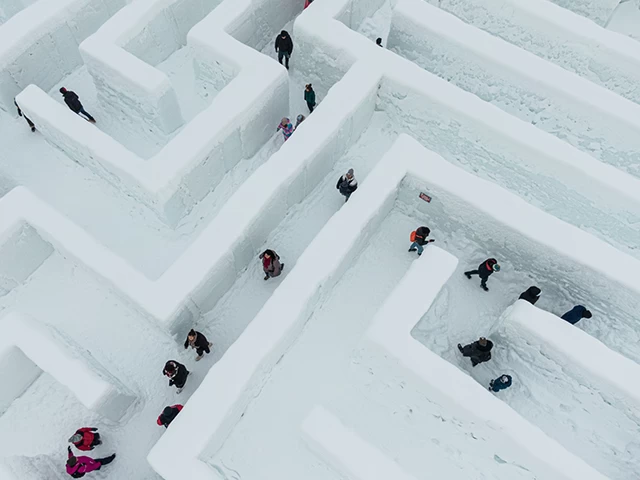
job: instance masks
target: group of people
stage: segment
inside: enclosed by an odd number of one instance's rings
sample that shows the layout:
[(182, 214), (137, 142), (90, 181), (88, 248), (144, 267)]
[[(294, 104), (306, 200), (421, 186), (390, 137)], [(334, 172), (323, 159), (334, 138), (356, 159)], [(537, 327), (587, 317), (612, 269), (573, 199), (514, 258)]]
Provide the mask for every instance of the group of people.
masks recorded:
[[(466, 345), (458, 344), (457, 348), (464, 357), (470, 358), (472, 367), (490, 360), (493, 343), (485, 337), (481, 337), (473, 343)], [(488, 291), (487, 282), (492, 273), (500, 271), (500, 266), (495, 258), (488, 258), (474, 270), (465, 271), (464, 275), (470, 279), (474, 275), (478, 275), (480, 279), (480, 286), (484, 291)], [(425, 246), (435, 240), (426, 238), (430, 235), (430, 229), (424, 225), (411, 232), (410, 237), (411, 244), (408, 251), (412, 252), (417, 251), (418, 257), (422, 254)], [(583, 318), (592, 318), (592, 313), (582, 305), (577, 305), (560, 317), (569, 323), (575, 324)], [(512, 376), (503, 373), (497, 378), (490, 381), (489, 390), (496, 392), (506, 389), (512, 385)], [(540, 297), (541, 289), (536, 286), (531, 286), (518, 297), (534, 305)]]
[[(96, 123), (95, 119), (85, 110), (77, 95), (74, 91), (68, 90), (62, 86), (59, 90), (63, 97), (65, 104), (75, 113), (82, 116), (88, 121), (92, 123)], [(25, 115), (23, 113), (15, 98), (14, 99), (14, 104), (17, 109), (18, 115), (24, 118), (28, 124), (32, 132), (36, 131), (35, 124)]]
[[(293, 125), (288, 117), (283, 117), (276, 130), (277, 131), (282, 131), (285, 143), (287, 141), (298, 127), (306, 118), (302, 113), (297, 116), (295, 126)], [(315, 108), (316, 102), (315, 92), (313, 89), (312, 84), (306, 84), (304, 92), (304, 98), (308, 108), (311, 114)]]

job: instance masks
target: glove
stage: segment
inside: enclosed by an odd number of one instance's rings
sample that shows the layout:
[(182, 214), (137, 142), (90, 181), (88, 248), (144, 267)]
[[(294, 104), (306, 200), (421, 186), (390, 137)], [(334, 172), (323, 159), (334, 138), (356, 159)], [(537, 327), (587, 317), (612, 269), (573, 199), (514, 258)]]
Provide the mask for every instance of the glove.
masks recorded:
[(435, 239), (430, 239), (428, 243), (431, 243), (435, 242)]
[(68, 452), (71, 453), (72, 453), (71, 447), (69, 445), (68, 447)]

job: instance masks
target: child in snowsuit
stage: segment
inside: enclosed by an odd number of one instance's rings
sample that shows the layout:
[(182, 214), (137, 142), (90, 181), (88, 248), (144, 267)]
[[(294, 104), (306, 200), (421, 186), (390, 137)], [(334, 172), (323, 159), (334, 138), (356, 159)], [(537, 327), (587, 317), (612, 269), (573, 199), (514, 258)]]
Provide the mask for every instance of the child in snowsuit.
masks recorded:
[(265, 281), (272, 277), (276, 277), (280, 275), (284, 267), (284, 263), (279, 262), (280, 258), (274, 250), (267, 249), (258, 256), (262, 260), (263, 268), (265, 275), (264, 279)]
[(533, 305), (539, 300), (541, 291), (538, 287), (534, 286), (531, 286), (524, 292), (519, 296), (519, 299), (521, 299), (525, 300)]
[(197, 354), (196, 361), (201, 360), (205, 352), (208, 354), (210, 353), (210, 348), (212, 345), (203, 334), (192, 329), (188, 333), (187, 339), (185, 340), (184, 347), (186, 349), (190, 346), (195, 349)]
[(82, 104), (79, 100), (78, 96), (75, 92), (66, 90), (67, 88), (61, 87), (59, 91), (64, 96), (64, 101), (71, 110), (75, 113), (79, 115), (81, 114), (85, 116), (88, 121), (92, 123), (96, 123), (95, 119), (85, 110)]
[(167, 361), (163, 370), (163, 374), (169, 378), (169, 387), (174, 385), (178, 388), (176, 393), (180, 394), (187, 380), (188, 375), (190, 373), (185, 366), (176, 361), (170, 360), (172, 361)]
[(476, 341), (463, 347), (461, 344), (456, 345), (461, 353), (462, 353), (464, 357), (470, 357), (472, 364), (474, 368), (477, 364), (486, 362), (491, 359), (491, 350), (493, 346), (492, 342), (484, 337), (481, 337)]
[(300, 114), (299, 114), (296, 119), (296, 124), (294, 128), (294, 132), (297, 129), (300, 124), (304, 121), (306, 117), (304, 115)]
[(278, 131), (282, 130), (285, 142), (290, 138), (294, 130), (293, 126), (290, 121), (289, 118), (285, 117), (281, 120), (281, 122), (277, 128), (277, 132)]
[(177, 405), (169, 406), (165, 407), (160, 415), (157, 420), (157, 424), (166, 428), (168, 428), (169, 424), (173, 421), (180, 412), (182, 410), (183, 406), (179, 404), (175, 404)]
[(35, 126), (31, 120), (25, 115), (23, 115), (23, 113), (17, 103), (15, 99), (14, 100), (14, 105), (16, 106), (17, 110), (19, 116), (24, 117), (24, 118), (28, 124), (31, 129), (32, 132), (35, 132), (36, 129)]
[(582, 305), (578, 305), (573, 307), (570, 311), (566, 312), (561, 318), (565, 320), (571, 324), (575, 324), (583, 318), (592, 318), (592, 313), (583, 306)]
[(410, 238), (413, 243), (410, 245), (409, 252), (417, 251), (419, 256), (423, 253), (423, 246), (436, 241), (432, 239), (426, 240), (430, 233), (430, 229), (425, 226), (420, 226), (416, 231), (412, 232)]
[(486, 284), (489, 277), (492, 273), (500, 271), (500, 266), (495, 258), (489, 258), (479, 265), (477, 270), (468, 271), (464, 273), (466, 277), (470, 279), (472, 275), (478, 275), (481, 279), (481, 286), (485, 291), (489, 290)]
[(309, 109), (310, 113), (314, 110), (316, 103), (316, 99), (315, 92), (312, 87), (312, 84), (307, 84), (305, 87), (304, 95), (304, 99)]
[(512, 384), (512, 377), (505, 374), (495, 379), (490, 381), (489, 391), (497, 392), (509, 388)]
[(349, 168), (348, 172), (340, 177), (336, 185), (336, 187), (345, 198), (346, 203), (350, 197), (352, 193), (356, 191), (358, 187), (357, 181), (354, 176), (354, 170)]
[(281, 66), (283, 57), (285, 58), (285, 67), (289, 70), (289, 60), (292, 53), (293, 47), (293, 42), (288, 32), (284, 30), (282, 30), (275, 40), (275, 49), (278, 54), (278, 59)]
[(73, 444), (78, 449), (82, 451), (87, 451), (92, 450), (103, 442), (101, 442), (100, 434), (95, 432), (99, 429), (91, 427), (85, 427), (77, 430), (73, 436), (69, 438), (69, 442)]
[(82, 478), (85, 474), (96, 470), (100, 470), (102, 466), (110, 463), (115, 459), (116, 455), (115, 453), (107, 457), (95, 459), (85, 456), (74, 457), (70, 447), (68, 447), (68, 459), (66, 465), (66, 470), (69, 475), (74, 478)]

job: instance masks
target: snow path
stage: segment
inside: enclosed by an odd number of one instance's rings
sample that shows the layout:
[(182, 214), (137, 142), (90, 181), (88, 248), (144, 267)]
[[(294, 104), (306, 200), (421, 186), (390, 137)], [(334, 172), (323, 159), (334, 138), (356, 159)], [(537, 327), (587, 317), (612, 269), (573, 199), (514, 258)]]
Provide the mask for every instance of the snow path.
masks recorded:
[[(505, 447), (505, 439), (487, 437), (493, 435), (481, 426), (455, 416), (448, 409), (425, 398), (408, 399), (409, 389), (404, 390), (404, 382), (394, 385), (383, 383), (371, 375), (369, 368), (352, 355), (375, 313), (416, 257), (407, 253), (407, 232), (416, 226), (416, 220), (393, 210), (322, 305), (315, 309), (303, 332), (294, 345), (271, 373), (259, 396), (254, 400), (221, 449), (209, 462), (217, 471), (237, 471), (237, 477), (246, 480), (265, 478), (305, 478), (309, 480), (335, 478), (317, 465), (317, 460), (304, 446), (300, 439), (300, 425), (314, 405), (321, 404), (337, 415), (364, 438), (396, 460), (404, 470), (422, 479), (427, 471), (432, 478), (516, 479), (534, 479), (534, 475), (518, 465), (522, 458), (509, 465), (499, 454)], [(493, 475), (495, 463), (505, 464), (501, 474)], [(293, 455), (297, 462), (289, 461)]]
[[(280, 224), (269, 236), (262, 249), (272, 248), (279, 254), (285, 266), (284, 275), (294, 267), (297, 260), (308, 245), (329, 219), (344, 203), (344, 199), (335, 188), (338, 177), (350, 168), (354, 168), (356, 178), (362, 182), (388, 149), (395, 138), (385, 133), (381, 126), (386, 124), (386, 115), (377, 113), (368, 129), (346, 155), (337, 161), (332, 171), (303, 202), (292, 208)], [(235, 340), (263, 306), (282, 279), (277, 278), (264, 282), (261, 265), (256, 252), (256, 259), (210, 312), (205, 313), (199, 327), (209, 338), (216, 338), (219, 345), (222, 341), (224, 351)]]

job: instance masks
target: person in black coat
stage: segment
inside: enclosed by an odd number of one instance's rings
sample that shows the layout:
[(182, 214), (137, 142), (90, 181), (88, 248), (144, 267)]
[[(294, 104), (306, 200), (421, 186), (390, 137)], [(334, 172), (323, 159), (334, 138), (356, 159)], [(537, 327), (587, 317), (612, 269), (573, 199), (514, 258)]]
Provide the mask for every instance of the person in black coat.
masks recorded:
[(412, 252), (417, 250), (419, 257), (423, 252), (423, 247), (429, 243), (436, 241), (432, 239), (426, 240), (430, 233), (430, 229), (425, 226), (420, 226), (415, 232), (415, 236), (413, 231), (411, 237), (413, 242), (410, 246), (408, 251)]
[(278, 60), (281, 65), (283, 57), (285, 58), (285, 67), (289, 70), (289, 60), (293, 50), (293, 42), (288, 32), (283, 29), (280, 34), (276, 37), (275, 44), (275, 49), (278, 54)]
[(500, 266), (495, 258), (489, 258), (479, 265), (478, 269), (470, 271), (464, 272), (465, 276), (470, 279), (472, 275), (478, 275), (481, 279), (481, 286), (485, 291), (489, 290), (486, 284), (489, 277), (492, 273), (500, 271)]
[(493, 343), (484, 337), (481, 337), (476, 341), (463, 347), (460, 343), (457, 347), (464, 357), (470, 357), (472, 364), (474, 368), (477, 364), (486, 362), (491, 359), (491, 351), (493, 347)]
[(519, 299), (525, 300), (533, 305), (539, 300), (541, 291), (537, 286), (531, 286), (524, 292), (519, 296)]
[(24, 117), (24, 118), (28, 124), (31, 129), (32, 132), (35, 132), (36, 129), (34, 124), (25, 114), (24, 116), (22, 111), (18, 105), (15, 99), (14, 100), (14, 105), (16, 106), (17, 110), (19, 116)]
[(168, 406), (164, 408), (162, 412), (159, 416), (157, 420), (157, 425), (167, 428), (171, 423), (177, 416), (183, 408), (183, 405), (177, 404), (176, 405)]
[(92, 123), (96, 123), (95, 119), (86, 111), (80, 101), (78, 96), (75, 92), (67, 90), (65, 87), (60, 87), (60, 93), (64, 96), (64, 101), (71, 110), (75, 113), (79, 115), (81, 114), (85, 116), (87, 120)]
[(188, 333), (187, 339), (185, 340), (184, 347), (186, 349), (190, 346), (195, 349), (197, 354), (196, 361), (201, 360), (205, 352), (208, 354), (210, 353), (210, 348), (212, 345), (203, 334), (192, 329)]
[(348, 200), (352, 193), (356, 191), (358, 187), (358, 183), (354, 176), (354, 169), (349, 169), (347, 173), (339, 178), (336, 187), (345, 198), (345, 202)]
[(181, 393), (182, 390), (187, 380), (188, 375), (190, 373), (185, 366), (174, 360), (169, 360), (171, 361), (167, 361), (163, 370), (163, 374), (169, 378), (169, 386), (175, 385), (177, 388), (177, 393)]

